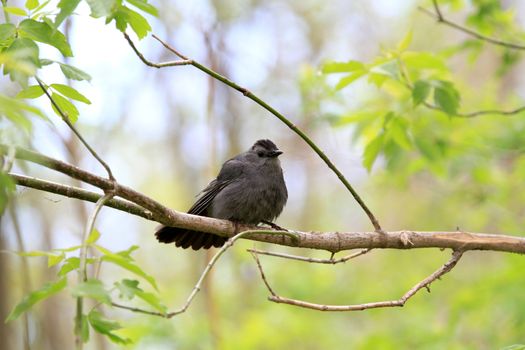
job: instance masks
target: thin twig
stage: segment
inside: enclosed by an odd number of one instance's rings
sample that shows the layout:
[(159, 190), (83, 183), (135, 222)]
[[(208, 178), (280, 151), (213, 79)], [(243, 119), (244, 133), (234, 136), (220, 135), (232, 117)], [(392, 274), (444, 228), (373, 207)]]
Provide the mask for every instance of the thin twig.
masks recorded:
[(105, 169), (108, 174), (110, 180), (114, 181), (115, 179), (109, 166), (97, 153), (89, 144), (83, 137), (69, 119), (68, 115), (60, 108), (56, 102), (52, 97), (47, 90), (44, 83), (36, 76), (34, 76), (41, 88), (56, 110), (59, 113), (63, 120), (72, 131), (93, 156)]
[(513, 43), (493, 38), (486, 36), (468, 28), (458, 24), (447, 19), (443, 16), (440, 10), (437, 0), (433, 0), (433, 4), (435, 12), (430, 11), (420, 6), (418, 8), (419, 10), (432, 17), (436, 19), (439, 23), (443, 23), (451, 27), (463, 32), (480, 40), (496, 45), (505, 47), (511, 49), (521, 50), (525, 50), (525, 45)]
[[(152, 34), (153, 38), (160, 42), (164, 47), (186, 62), (205, 73), (217, 80), (238, 91), (262, 107), (275, 116), (293, 131), (302, 138), (337, 176), (353, 197), (365, 212), (376, 231), (381, 232), (382, 228), (376, 218), (342, 173), (318, 146), (299, 128), (282, 114), (267, 103), (244, 87), (242, 87), (224, 76), (207, 67), (192, 59), (189, 59), (154, 34)], [(127, 36), (127, 39), (134, 51), (143, 62), (152, 67), (153, 63), (145, 59), (138, 51)]]
[(126, 306), (113, 302), (110, 304), (114, 307), (128, 310), (134, 312), (146, 314), (155, 316), (166, 317), (166, 315), (167, 314), (154, 311), (151, 311), (134, 307)]
[(253, 255), (262, 279), (265, 285), (270, 293), (269, 300), (277, 303), (281, 303), (311, 309), (322, 311), (357, 311), (375, 308), (396, 307), (401, 307), (422, 288), (429, 290), (430, 284), (452, 270), (462, 256), (463, 251), (453, 251), (452, 257), (440, 268), (406, 292), (401, 298), (397, 300), (374, 302), (350, 305), (330, 305), (313, 303), (280, 296), (276, 294), (269, 284), (264, 273), (262, 266), (255, 253)]
[(263, 255), (278, 257), (306, 262), (312, 263), (329, 264), (336, 265), (334, 264), (342, 263), (357, 257), (365, 254), (371, 251), (371, 249), (363, 249), (359, 251), (337, 259), (333, 259), (333, 255), (328, 259), (323, 259), (307, 257), (300, 256), (283, 253), (273, 252), (256, 249), (247, 249), (248, 252)]
[[(136, 312), (145, 313), (151, 315), (159, 316), (169, 318), (171, 318), (186, 311), (197, 294), (201, 290), (202, 284), (205, 279), (218, 260), (224, 253), (228, 249), (239, 239), (247, 235), (258, 233), (261, 231), (252, 230), (248, 230), (237, 234), (226, 241), (226, 242), (210, 260), (200, 276), (186, 300), (186, 301), (180, 308), (175, 311), (167, 313), (163, 313), (125, 306), (114, 303), (111, 304), (117, 308), (121, 308)], [(273, 234), (279, 235), (284, 234), (294, 235), (293, 233), (281, 231), (267, 231)]]
[(277, 295), (274, 290), (273, 290), (266, 277), (263, 269), (257, 254), (255, 252), (251, 252), (252, 256), (256, 262), (257, 266), (261, 276), (263, 282), (270, 293), (272, 297), (278, 296)]
[[(104, 204), (112, 198), (115, 194), (112, 192), (108, 192), (98, 200), (92, 213), (86, 224), (86, 226), (82, 236), (82, 245), (80, 251), (80, 258), (78, 278), (78, 283), (84, 283), (87, 279), (87, 250), (88, 246), (86, 241), (93, 229), (97, 217)], [(76, 304), (75, 327), (75, 334), (76, 338), (75, 341), (77, 349), (81, 350), (83, 347), (83, 342), (81, 338), (82, 328), (83, 306), (83, 297), (77, 297)]]
[[(235, 243), (238, 239), (250, 234), (259, 233), (258, 231), (251, 230), (247, 230), (236, 235), (230, 238), (224, 245), (213, 257), (209, 262), (204, 270), (196, 284), (192, 290), (185, 303), (180, 309), (173, 312), (168, 313), (166, 317), (170, 318), (181, 313), (185, 312), (191, 303), (196, 294), (200, 291), (202, 283), (205, 278), (208, 274), (211, 269), (224, 252)], [(273, 234), (293, 234), (289, 232), (279, 232), (267, 231)]]
[(177, 61), (173, 61), (160, 63), (155, 63), (145, 58), (145, 56), (138, 50), (133, 42), (129, 36), (125, 33), (123, 33), (124, 36), (135, 53), (140, 59), (142, 62), (148, 66), (156, 68), (160, 68), (174, 66), (190, 65), (192, 64), (191, 60), (185, 59)]

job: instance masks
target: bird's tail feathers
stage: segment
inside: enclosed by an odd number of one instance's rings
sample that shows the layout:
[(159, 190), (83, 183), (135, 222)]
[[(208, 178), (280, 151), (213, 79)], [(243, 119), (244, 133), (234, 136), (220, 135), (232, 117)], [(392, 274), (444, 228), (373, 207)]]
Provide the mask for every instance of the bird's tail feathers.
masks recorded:
[(167, 226), (162, 226), (156, 231), (155, 235), (158, 241), (162, 243), (175, 243), (176, 246), (185, 249), (190, 247), (195, 250), (202, 249), (208, 249), (212, 247), (222, 247), (228, 238), (208, 233), (183, 229)]

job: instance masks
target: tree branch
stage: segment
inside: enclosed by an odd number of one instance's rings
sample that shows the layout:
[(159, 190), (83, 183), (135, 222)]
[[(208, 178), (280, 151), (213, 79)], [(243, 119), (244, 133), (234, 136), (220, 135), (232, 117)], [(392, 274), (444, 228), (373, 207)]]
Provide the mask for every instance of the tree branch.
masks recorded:
[[(17, 185), (37, 189), (43, 191), (60, 195), (71, 198), (74, 198), (89, 202), (96, 203), (103, 195), (101, 194), (72, 186), (65, 185), (41, 179), (18, 174), (10, 173), (9, 176), (15, 181)], [(109, 207), (150, 220), (155, 221), (155, 219), (151, 211), (145, 209), (138, 205), (126, 200), (118, 199), (111, 199), (105, 203), (105, 206)]]
[(63, 120), (72, 131), (93, 156), (105, 169), (108, 174), (109, 179), (114, 181), (115, 179), (109, 166), (97, 153), (89, 144), (83, 137), (73, 124), (69, 119), (68, 115), (64, 112), (48, 92), (46, 87), (44, 83), (36, 76), (35, 77), (40, 87), (50, 101), (53, 106), (60, 115)]
[(362, 255), (366, 254), (372, 250), (370, 249), (361, 249), (360, 251), (350, 254), (338, 259), (334, 259), (333, 255), (328, 259), (322, 259), (307, 257), (299, 256), (283, 253), (259, 250), (260, 249), (247, 249), (248, 252), (253, 253), (259, 255), (264, 255), (278, 257), (293, 260), (301, 261), (310, 263), (329, 264), (335, 265), (335, 264), (347, 262), (347, 261), (358, 257)]
[[(404, 249), (427, 248), (447, 248), (464, 251), (471, 250), (486, 250), (525, 254), (525, 237), (456, 231), (448, 232), (444, 231), (424, 232), (408, 231), (380, 232), (375, 231), (369, 232), (311, 232), (291, 231), (292, 237), (282, 234), (249, 233), (245, 238), (252, 240), (287, 246), (324, 250), (332, 252), (354, 249)], [(268, 231), (270, 229), (249, 225), (236, 225), (229, 221), (183, 213), (169, 209), (156, 201), (132, 189), (90, 173), (71, 165), (35, 152), (16, 147), (15, 158), (33, 162), (55, 170), (104, 190), (109, 190), (114, 187), (115, 195), (133, 203), (151, 212), (143, 215), (130, 211), (125, 202), (113, 199), (126, 208), (113, 207), (166, 225), (211, 233), (227, 237), (235, 236), (235, 232), (251, 230)], [(67, 193), (73, 197), (81, 199), (86, 195), (84, 191), (76, 191), (72, 190)], [(0, 154), (8, 153), (8, 147), (0, 144)], [(42, 189), (46, 190), (47, 182), (38, 184)], [(41, 180), (32, 180), (37, 183)]]
[(446, 19), (442, 14), (437, 0), (433, 0), (433, 5), (435, 12), (430, 11), (422, 7), (418, 7), (419, 10), (435, 19), (439, 22), (463, 32), (471, 36), (483, 41), (496, 45), (505, 47), (511, 49), (521, 50), (525, 50), (525, 45), (517, 44), (493, 38), (483, 35), (468, 28)]
[[(239, 85), (220, 74), (194, 60), (188, 58), (180, 53), (168, 44), (153, 34), (152, 36), (164, 46), (168, 50), (183, 60), (177, 62), (185, 62), (177, 65), (191, 65), (217, 80), (238, 91), (265, 109), (276, 117), (305, 141), (337, 176), (353, 197), (365, 212), (375, 229), (381, 233), (382, 229), (376, 218), (342, 173), (318, 146), (299, 128), (282, 114), (275, 109), (260, 98), (245, 88)], [(157, 64), (146, 59), (137, 49), (129, 37), (125, 35), (126, 39), (134, 51), (138, 56), (146, 65), (159, 68), (171, 65), (164, 63)]]
[(417, 284), (404, 294), (400, 299), (396, 300), (384, 301), (350, 305), (330, 305), (313, 303), (295, 299), (284, 297), (277, 295), (270, 285), (265, 275), (261, 264), (256, 253), (251, 253), (255, 260), (263, 282), (270, 293), (269, 300), (278, 303), (282, 303), (300, 307), (322, 311), (358, 311), (375, 308), (396, 307), (400, 307), (404, 306), (406, 302), (420, 290), (425, 287), (428, 291), (430, 291), (429, 287), (431, 283), (453, 269), (462, 256), (463, 252), (461, 251), (454, 251), (449, 261), (429, 276)]

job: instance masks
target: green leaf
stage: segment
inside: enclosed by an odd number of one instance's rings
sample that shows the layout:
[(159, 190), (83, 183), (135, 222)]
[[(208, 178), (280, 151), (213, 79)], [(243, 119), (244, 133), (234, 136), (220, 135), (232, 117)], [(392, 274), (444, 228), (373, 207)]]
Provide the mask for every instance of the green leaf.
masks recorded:
[(37, 0), (26, 0), (25, 7), (30, 10), (32, 10), (39, 6), (39, 1)]
[(338, 90), (342, 89), (361, 77), (367, 72), (363, 71), (359, 71), (352, 74), (346, 76), (340, 79), (335, 88)]
[(10, 23), (2, 23), (4, 24), (0, 24), (0, 41), (5, 41), (15, 36), (16, 30), (16, 26)]
[(10, 197), (12, 193), (14, 193), (16, 186), (14, 181), (10, 176), (3, 172), (0, 172), (0, 212), (4, 211)]
[(67, 278), (63, 278), (55, 282), (51, 282), (47, 283), (41, 288), (30, 293), (18, 304), (14, 308), (10, 313), (6, 319), (6, 323), (7, 322), (17, 319), (20, 315), (30, 309), (34, 305), (39, 302), (59, 292), (66, 287), (67, 283)]
[(42, 66), (46, 66), (51, 64), (55, 62), (54, 61), (49, 59), (40, 59), (40, 65)]
[(125, 298), (129, 300), (133, 299), (136, 294), (137, 291), (141, 290), (139, 287), (138, 289), (139, 281), (136, 280), (124, 279), (120, 282), (116, 282), (114, 283), (120, 293), (120, 298)]
[(16, 38), (4, 52), (4, 55), (0, 56), (0, 63), (4, 63), (4, 74), (9, 74), (11, 80), (20, 83), (23, 87), (27, 86), (29, 76), (36, 74), (36, 70), (39, 65), (39, 49), (37, 44), (33, 40), (26, 38)]
[(94, 245), (95, 248), (99, 250), (103, 254), (100, 260), (110, 262), (119, 266), (143, 278), (147, 281), (157, 290), (158, 290), (155, 279), (150, 275), (143, 271), (138, 265), (134, 263), (132, 258), (129, 256), (124, 256), (120, 254), (116, 254), (98, 245)]
[(140, 39), (144, 38), (151, 29), (151, 27), (148, 22), (143, 16), (136, 12), (124, 6), (122, 6), (115, 12), (114, 16), (116, 23), (117, 28), (123, 32), (126, 30), (128, 23), (132, 29)]
[(434, 103), (441, 109), (445, 112), (450, 115), (455, 115), (459, 107), (460, 96), (458, 91), (455, 88), (452, 83), (445, 81), (437, 81), (434, 88)]
[(32, 99), (37, 98), (43, 95), (44, 93), (43, 89), (38, 85), (32, 85), (21, 91), (16, 95), (16, 98), (22, 99), (26, 98), (27, 99)]
[(67, 258), (59, 271), (57, 275), (60, 277), (66, 276), (65, 275), (70, 272), (78, 269), (80, 265), (80, 259), (77, 257), (69, 257), (71, 258)]
[(128, 248), (128, 249), (121, 251), (117, 252), (118, 255), (122, 256), (131, 260), (133, 260), (133, 258), (131, 256), (131, 255), (134, 251), (139, 249), (139, 246), (137, 245), (133, 245)]
[(44, 256), (48, 258), (48, 267), (51, 267), (58, 264), (59, 263), (65, 258), (65, 254), (63, 252), (61, 253), (57, 253), (45, 251), (30, 251), (28, 252), (17, 252), (17, 254), (21, 256), (34, 257)]
[(378, 74), (371, 72), (368, 76), (368, 81), (372, 83), (377, 87), (380, 88), (385, 82), (389, 77), (383, 74)]
[(54, 28), (58, 28), (63, 21), (72, 14), (77, 7), (80, 2), (80, 0), (60, 0), (59, 4), (58, 2), (58, 7), (60, 10), (55, 19)]
[(368, 171), (370, 172), (374, 163), (382, 148), (383, 144), (384, 135), (380, 134), (369, 142), (366, 146), (364, 151), (363, 160), (363, 164)]
[(88, 318), (89, 322), (95, 331), (102, 334), (107, 336), (110, 340), (118, 344), (127, 344), (131, 343), (131, 339), (120, 337), (113, 332), (114, 331), (122, 328), (120, 324), (116, 321), (111, 320), (104, 317), (100, 312), (94, 309), (89, 313)]
[(322, 65), (322, 73), (328, 74), (333, 73), (340, 73), (360, 71), (366, 71), (365, 65), (358, 61), (353, 60), (346, 62), (328, 62)]
[(28, 16), (28, 14), (24, 9), (17, 7), (5, 6), (1, 8), (6, 12), (13, 15), (14, 15), (26, 17)]
[(137, 297), (141, 299), (148, 304), (158, 311), (162, 313), (166, 313), (167, 311), (167, 307), (163, 304), (158, 296), (149, 292), (139, 291), (137, 292), (136, 293)]
[(416, 52), (408, 51), (401, 54), (402, 60), (409, 69), (413, 68), (422, 69), (433, 69), (441, 71), (448, 71), (447, 67), (443, 59), (433, 53), (425, 52)]
[(86, 240), (86, 244), (91, 244), (97, 242), (101, 235), (99, 231), (95, 228), (94, 227), (90, 234)]
[(145, 0), (125, 0), (129, 3), (143, 11), (147, 13), (156, 17), (158, 17), (158, 11), (156, 7), (150, 4)]
[(408, 31), (404, 38), (400, 41), (397, 47), (398, 51), (404, 51), (408, 48), (412, 41), (413, 35), (413, 31), (411, 30), (409, 31)]
[(46, 0), (35, 9), (34, 8), (33, 14), (33, 18), (36, 16), (34, 15), (38, 13), (52, 0)]
[(398, 145), (406, 150), (410, 150), (412, 147), (412, 143), (408, 135), (407, 128), (408, 130), (408, 122), (399, 116), (396, 116), (390, 121), (388, 129), (388, 134)]
[(417, 80), (414, 84), (414, 86), (412, 90), (412, 97), (414, 105), (415, 106), (419, 105), (420, 104), (426, 100), (430, 92), (431, 88), (431, 87), (430, 83), (424, 80)]
[(117, 0), (86, 0), (90, 8), (92, 17), (97, 18), (110, 16), (118, 6)]
[(30, 121), (27, 116), (30, 113), (35, 115), (45, 120), (48, 120), (44, 114), (37, 108), (29, 105), (23, 101), (0, 94), (0, 116), (4, 116), (12, 122), (13, 122), (15, 126), (22, 129), (26, 131), (30, 131), (32, 125)]
[(75, 245), (77, 246), (73, 246), (66, 248), (56, 248), (52, 250), (54, 251), (67, 252), (71, 252), (79, 249), (83, 247), (80, 245)]
[(51, 84), (50, 86), (56, 91), (67, 97), (87, 104), (91, 104), (91, 101), (84, 96), (75, 89), (67, 85), (61, 84)]
[(19, 33), (21, 37), (24, 37), (50, 45), (58, 49), (64, 56), (69, 57), (73, 55), (70, 47), (67, 41), (65, 36), (59, 31), (46, 23), (33, 20), (34, 19), (26, 19), (19, 24)]
[(89, 81), (91, 81), (91, 76), (78, 68), (74, 67), (70, 65), (58, 62), (56, 63), (59, 63), (61, 69), (65, 77), (75, 80), (80, 81), (84, 80)]
[(94, 279), (90, 279), (77, 285), (72, 289), (72, 295), (75, 297), (87, 297), (92, 298), (102, 303), (109, 305), (111, 304), (111, 300), (109, 292), (105, 289), (103, 284), (100, 280)]
[(441, 154), (439, 147), (436, 142), (432, 139), (428, 139), (427, 137), (417, 137), (419, 138), (415, 138), (415, 143), (417, 147), (421, 153), (426, 158), (431, 161), (435, 161), (439, 159)]
[(167, 311), (167, 306), (163, 305), (158, 296), (152, 293), (145, 292), (140, 288), (138, 287), (139, 281), (135, 280), (123, 279), (122, 282), (115, 282), (115, 286), (116, 286), (120, 293), (120, 297), (123, 297), (129, 300), (136, 296), (154, 308), (158, 311), (163, 313)]
[(397, 61), (393, 60), (391, 60), (376, 66), (371, 69), (370, 70), (371, 73), (380, 74), (394, 79), (397, 80), (399, 79), (399, 67)]
[[(64, 97), (56, 93), (52, 93), (52, 98), (60, 109), (71, 122), (74, 123), (78, 120), (79, 113), (77, 108), (69, 101)], [(60, 113), (56, 108), (54, 104), (52, 104), (52, 108), (59, 117), (64, 117)]]

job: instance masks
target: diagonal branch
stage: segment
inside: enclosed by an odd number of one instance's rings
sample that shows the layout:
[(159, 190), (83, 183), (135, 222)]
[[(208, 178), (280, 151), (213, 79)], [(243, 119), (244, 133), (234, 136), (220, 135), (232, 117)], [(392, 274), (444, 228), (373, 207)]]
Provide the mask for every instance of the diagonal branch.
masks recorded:
[(497, 39), (492, 38), (479, 33), (473, 30), (458, 24), (447, 19), (443, 16), (441, 11), (437, 0), (433, 0), (433, 6), (435, 12), (430, 11), (422, 7), (418, 7), (419, 10), (428, 15), (434, 18), (439, 22), (463, 32), (477, 39), (496, 45), (505, 47), (511, 49), (521, 50), (525, 50), (525, 45), (517, 44)]
[(60, 115), (63, 120), (72, 131), (98, 162), (104, 167), (108, 174), (110, 180), (114, 181), (115, 179), (109, 166), (88, 143), (79, 132), (70, 120), (66, 113), (59, 106), (49, 93), (43, 82), (36, 76), (35, 77), (40, 87), (50, 101), (53, 106)]
[(462, 257), (463, 251), (456, 250), (458, 251), (453, 251), (452, 257), (440, 268), (406, 292), (402, 297), (396, 300), (373, 302), (360, 304), (346, 305), (330, 305), (313, 303), (295, 299), (284, 297), (277, 295), (270, 285), (264, 273), (264, 271), (256, 253), (252, 253), (264, 284), (270, 293), (269, 300), (277, 303), (281, 303), (311, 309), (322, 311), (358, 311), (375, 308), (396, 307), (400, 307), (404, 306), (406, 302), (420, 290), (425, 287), (430, 292), (429, 285), (434, 282), (434, 281), (452, 270), (460, 259)]
[[(335, 174), (351, 194), (369, 218), (376, 231), (381, 232), (382, 228), (376, 218), (342, 173), (328, 157), (312, 140), (312, 139), (286, 117), (256, 95), (220, 74), (194, 60), (188, 58), (180, 53), (168, 44), (153, 34), (152, 36), (158, 41), (167, 49), (183, 60), (178, 62), (191, 65), (217, 80), (238, 91), (265, 109), (276, 117), (304, 140)], [(126, 39), (134, 51), (142, 61), (149, 66), (160, 68), (166, 66), (166, 64), (157, 64), (147, 60), (136, 48), (128, 36)], [(182, 63), (176, 65), (183, 65)]]

